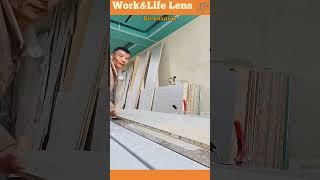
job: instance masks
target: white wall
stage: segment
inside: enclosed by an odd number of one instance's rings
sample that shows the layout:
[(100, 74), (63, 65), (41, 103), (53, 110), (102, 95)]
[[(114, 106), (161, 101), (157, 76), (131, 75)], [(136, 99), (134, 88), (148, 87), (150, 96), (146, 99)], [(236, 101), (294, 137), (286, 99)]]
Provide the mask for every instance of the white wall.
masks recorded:
[(177, 80), (187, 80), (191, 82), (200, 84), (201, 88), (200, 112), (210, 112), (210, 41), (210, 16), (200, 16), (195, 19), (189, 23), (178, 30), (171, 34), (164, 40), (164, 44), (161, 62), (159, 70), (159, 76), (160, 86), (168, 84), (168, 78), (175, 75), (177, 78)]
[(214, 46), (216, 54), (216, 59), (227, 61), (231, 60), (235, 62), (245, 61), (249, 61), (260, 67), (271, 67), (275, 70), (290, 72), (293, 76), (293, 95), (291, 113), (289, 139), (289, 155), (291, 168), (320, 168), (320, 145), (319, 141), (320, 135), (320, 82), (319, 77), (320, 73), (319, 69), (320, 65), (320, 34), (319, 13), (320, 1), (314, 0), (303, 1), (299, 0), (282, 1), (274, 0), (265, 1), (245, 0), (240, 1), (234, 0), (226, 0), (217, 2), (216, 3), (217, 14), (214, 21)]

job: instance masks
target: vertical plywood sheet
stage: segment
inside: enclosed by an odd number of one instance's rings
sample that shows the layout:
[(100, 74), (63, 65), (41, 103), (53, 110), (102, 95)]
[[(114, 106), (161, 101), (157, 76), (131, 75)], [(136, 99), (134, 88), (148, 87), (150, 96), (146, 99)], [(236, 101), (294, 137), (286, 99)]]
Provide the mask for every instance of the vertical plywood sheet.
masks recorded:
[(256, 72), (252, 71), (250, 74), (250, 82), (248, 88), (250, 95), (247, 100), (247, 112), (245, 124), (246, 136), (246, 155), (248, 160), (246, 165), (251, 167), (274, 168), (278, 169), (282, 168), (283, 152), (285, 148), (286, 144), (284, 144), (285, 116), (287, 89), (286, 75), (282, 73), (276, 72), (262, 71)]
[(131, 109), (129, 108), (133, 109), (137, 108), (141, 87), (145, 73), (147, 64), (149, 60), (150, 54), (149, 50), (148, 52), (146, 52), (142, 53), (137, 63), (137, 66), (135, 70), (134, 69), (134, 74), (133, 74), (131, 86), (129, 88), (127, 99), (125, 107), (126, 108)]
[(222, 164), (223, 163), (232, 163), (234, 157), (231, 157), (232, 148), (233, 144), (232, 137), (232, 132), (234, 128), (233, 124), (234, 118), (234, 106), (236, 94), (237, 75), (234, 71), (230, 71), (222, 65), (214, 64), (212, 84), (213, 111), (212, 113), (213, 119), (213, 138), (214, 136), (213, 142), (217, 148), (217, 149), (220, 154)]
[[(88, 109), (91, 109), (92, 101), (95, 101), (96, 93), (94, 89), (96, 89), (98, 75), (101, 71), (100, 70), (104, 66), (100, 63), (104, 60), (103, 53), (105, 49), (106, 37), (108, 35), (106, 26), (99, 26), (106, 23), (105, 10), (105, 1), (94, 0), (92, 2), (92, 8), (87, 9), (89, 13), (88, 21), (85, 27), (86, 32), (83, 38), (84, 42), (78, 58), (77, 64), (74, 68), (74, 78), (69, 90), (67, 91), (60, 91), (57, 98), (57, 105), (54, 111), (52, 122), (52, 127), (50, 132), (50, 136), (47, 149), (51, 150), (54, 149), (61, 149), (74, 150), (78, 148), (79, 138), (81, 134), (86, 118), (90, 117)], [(73, 43), (73, 45), (77, 45)]]
[(156, 87), (157, 85), (157, 80), (158, 72), (161, 56), (162, 51), (163, 43), (161, 43), (153, 47), (151, 51), (151, 55), (148, 69), (146, 82), (145, 84), (145, 88), (147, 89), (151, 89)]
[(145, 89), (141, 91), (141, 93), (139, 103), (138, 109), (144, 110), (148, 110), (151, 111), (152, 109), (153, 102), (155, 89)]
[[(182, 83), (178, 83), (175, 85), (164, 86), (156, 88), (154, 98), (153, 106), (152, 111), (168, 113), (182, 113), (183, 95), (183, 87)], [(176, 111), (173, 107), (174, 104), (177, 108), (177, 110)]]

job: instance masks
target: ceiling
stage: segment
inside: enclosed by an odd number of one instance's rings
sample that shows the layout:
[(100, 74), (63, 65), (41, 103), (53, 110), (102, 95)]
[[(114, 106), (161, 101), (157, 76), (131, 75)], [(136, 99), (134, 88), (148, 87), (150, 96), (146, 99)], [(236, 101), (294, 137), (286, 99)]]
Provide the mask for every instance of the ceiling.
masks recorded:
[[(176, 16), (176, 21), (145, 21), (144, 16), (133, 15), (129, 16), (110, 16), (110, 51), (117, 47), (122, 46), (129, 48), (131, 52), (132, 56), (134, 56), (140, 52), (154, 44), (191, 21), (198, 16)], [(160, 17), (158, 16), (150, 16), (153, 17)]]

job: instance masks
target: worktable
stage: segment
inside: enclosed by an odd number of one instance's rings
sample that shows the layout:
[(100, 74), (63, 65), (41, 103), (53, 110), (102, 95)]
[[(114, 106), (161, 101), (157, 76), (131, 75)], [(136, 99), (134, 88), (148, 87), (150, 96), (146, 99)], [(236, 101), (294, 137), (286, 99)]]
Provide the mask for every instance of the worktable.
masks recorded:
[[(124, 169), (133, 169), (135, 170), (140, 169), (163, 170), (208, 170), (209, 168), (174, 151), (163, 146), (159, 143), (157, 143), (128, 129), (113, 122), (110, 122), (110, 144), (111, 170)], [(188, 148), (193, 148), (190, 144)]]

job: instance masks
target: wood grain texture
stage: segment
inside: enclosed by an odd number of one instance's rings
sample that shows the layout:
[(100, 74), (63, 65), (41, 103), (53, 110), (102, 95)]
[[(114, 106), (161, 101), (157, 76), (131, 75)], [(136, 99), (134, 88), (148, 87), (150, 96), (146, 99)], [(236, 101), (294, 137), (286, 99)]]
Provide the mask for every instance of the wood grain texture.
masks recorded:
[(161, 57), (162, 50), (163, 46), (163, 43), (159, 43), (159, 44), (153, 47), (151, 51), (151, 55), (149, 64), (147, 73), (146, 82), (144, 87), (147, 89), (151, 89), (157, 87), (157, 79), (158, 73)]
[(280, 169), (282, 168), (283, 154), (286, 144), (284, 146), (285, 118), (287, 83), (288, 75), (279, 72), (261, 71), (251, 71), (249, 76), (248, 93), (245, 124), (246, 142), (246, 156), (247, 160), (246, 165), (250, 167), (260, 167)]
[(150, 52), (149, 51), (142, 53), (139, 57), (138, 55), (136, 60), (138, 60), (136, 65), (135, 68), (132, 78), (131, 86), (129, 88), (127, 99), (126, 103), (125, 108), (130, 109), (136, 109), (138, 104), (138, 101), (142, 84), (144, 80), (144, 76), (146, 71), (146, 67), (148, 63), (150, 56)]
[(124, 80), (122, 81), (117, 81), (116, 85), (115, 96), (115, 104), (117, 109), (123, 109), (124, 107), (127, 96), (128, 90), (132, 75), (133, 71), (133, 67), (131, 63), (129, 65), (128, 63), (126, 70), (123, 72), (122, 73), (124, 77)]
[(77, 2), (79, 1), (69, 1), (65, 3), (60, 5), (54, 12), (54, 16), (51, 28), (49, 34), (49, 39), (50, 41), (47, 47), (48, 49), (45, 54), (45, 58), (44, 63), (42, 67), (43, 73), (42, 85), (39, 98), (39, 101), (37, 105), (37, 111), (35, 117), (36, 127), (38, 132), (31, 138), (35, 140), (34, 148), (37, 149), (41, 148), (44, 138), (48, 134), (50, 127), (50, 122), (52, 119), (52, 113), (55, 107), (57, 95), (57, 93), (61, 87), (62, 80), (64, 75), (64, 70), (67, 65), (67, 57), (69, 53), (69, 45), (71, 42), (73, 32), (71, 26), (73, 26), (74, 17), (76, 12)]
[[(91, 117), (92, 112), (92, 108), (96, 99), (98, 83), (101, 76), (101, 70), (103, 67), (103, 57), (106, 41), (106, 36), (108, 36), (107, 29), (106, 27), (100, 27), (100, 25), (106, 23), (106, 18), (104, 12), (105, 2), (103, 1), (94, 0), (87, 6), (92, 8), (82, 7), (79, 13), (81, 14), (81, 10), (88, 11), (89, 16), (85, 25), (85, 33), (83, 38), (84, 42), (76, 65), (74, 71), (75, 72), (70, 91), (60, 91), (58, 94), (57, 105), (54, 111), (50, 136), (47, 149), (51, 150), (56, 149), (64, 149), (71, 150), (82, 149), (83, 144), (81, 139), (82, 133), (86, 134), (86, 129)], [(87, 4), (82, 2), (81, 7)], [(81, 28), (83, 26), (78, 26), (76, 29)], [(75, 42), (73, 42), (73, 45), (78, 46)], [(83, 19), (79, 19), (79, 21), (83, 21)]]

